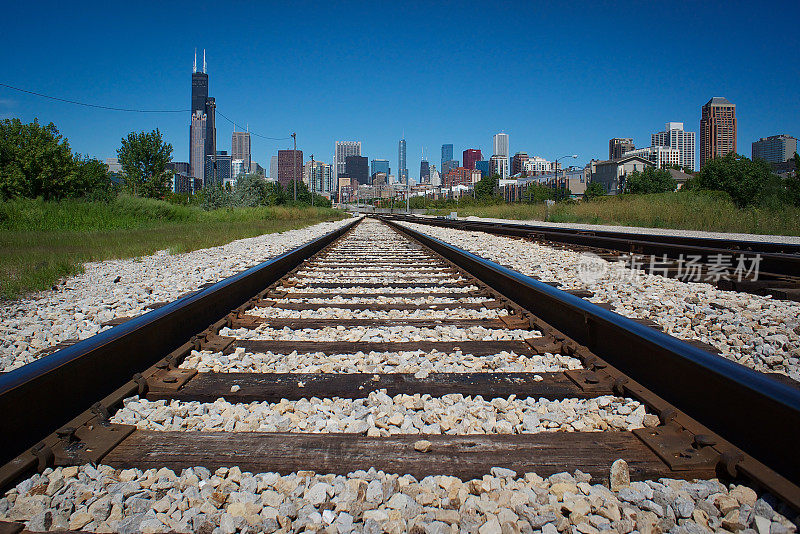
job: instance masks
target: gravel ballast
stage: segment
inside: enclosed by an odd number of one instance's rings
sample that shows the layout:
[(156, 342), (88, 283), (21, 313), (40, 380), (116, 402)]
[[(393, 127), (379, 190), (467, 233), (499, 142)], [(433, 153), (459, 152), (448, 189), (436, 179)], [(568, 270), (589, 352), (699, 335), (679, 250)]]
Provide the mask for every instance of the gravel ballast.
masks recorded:
[(247, 311), (247, 314), (264, 318), (343, 319), (362, 319), (366, 321), (373, 319), (383, 320), (392, 319), (446, 320), (469, 319), (494, 319), (504, 316), (508, 316), (508, 311), (504, 309), (498, 310), (453, 308), (440, 310), (431, 309), (399, 310), (353, 310), (333, 307), (305, 310), (288, 310), (277, 307), (255, 308)]
[(300, 353), (293, 351), (286, 353), (249, 353), (240, 347), (230, 354), (225, 355), (208, 351), (192, 351), (180, 367), (186, 369), (196, 369), (201, 372), (314, 373), (387, 373), (476, 372), (555, 372), (583, 368), (579, 359), (568, 356), (548, 354), (532, 356), (521, 356), (511, 352), (502, 351), (491, 356), (476, 356), (458, 351), (447, 353), (435, 351), (373, 352), (358, 352), (351, 354)]
[(744, 293), (720, 290), (710, 284), (686, 282), (636, 271), (597, 258), (605, 267), (596, 279), (586, 281), (580, 268), (587, 256), (568, 250), (558, 250), (527, 241), (480, 232), (466, 231), (400, 222), (412, 228), (525, 274), (538, 277), (544, 282), (559, 282), (563, 289), (587, 289), (596, 293), (590, 301), (609, 302), (617, 313), (633, 318), (647, 318), (659, 324), (669, 334), (686, 340), (696, 339), (714, 346), (727, 358), (762, 372), (779, 372), (800, 381), (800, 303)]
[(594, 399), (576, 399), (554, 400), (512, 397), (487, 399), (456, 394), (434, 397), (420, 394), (388, 396), (384, 390), (370, 392), (366, 398), (352, 399), (339, 398), (283, 400), (279, 403), (260, 402), (232, 404), (221, 398), (212, 403), (137, 399), (126, 399), (124, 407), (113, 416), (112, 422), (135, 425), (140, 429), (166, 431), (186, 430), (240, 432), (246, 431), (328, 433), (355, 433), (375, 437), (399, 434), (516, 434), (549, 431), (571, 432), (580, 431), (631, 430), (645, 426), (658, 426), (658, 417), (646, 413), (644, 406), (637, 401), (605, 395)]
[(219, 281), (294, 248), (346, 224), (348, 220), (316, 224), (306, 228), (234, 241), (225, 245), (174, 255), (164, 251), (142, 258), (85, 263), (85, 273), (65, 280), (53, 290), (42, 292), (19, 300), (2, 302), (3, 319), (0, 323), (0, 371), (10, 371), (35, 360), (41, 350), (70, 339), (85, 339), (103, 330), (101, 324), (114, 318), (141, 315), (149, 304), (171, 301), (186, 293), (197, 289), (202, 285)]
[(538, 331), (511, 329), (492, 329), (479, 326), (464, 328), (446, 325), (431, 327), (398, 326), (394, 327), (374, 327), (362, 326), (346, 327), (342, 326), (313, 329), (292, 330), (288, 328), (274, 329), (264, 324), (255, 329), (232, 329), (224, 326), (218, 334), (243, 340), (305, 341), (333, 342), (337, 341), (354, 342), (400, 342), (441, 341), (453, 342), (464, 341), (488, 341), (521, 340), (542, 336)]
[(797, 527), (775, 510), (774, 501), (744, 486), (724, 485), (716, 480), (690, 481), (668, 479), (628, 483), (626, 466), (617, 461), (610, 476), (622, 483), (611, 489), (582, 472), (561, 473), (545, 478), (496, 466), (484, 477), (467, 481), (448, 476), (427, 476), (421, 480), (409, 475), (389, 474), (372, 469), (340, 475), (309, 472), (244, 474), (238, 467), (209, 470), (200, 466), (177, 473), (166, 468), (143, 471), (136, 469), (117, 470), (106, 465), (49, 469), (26, 480), (0, 498), (0, 519), (22, 521), (33, 531), (72, 529), (93, 532), (196, 532), (226, 534), (237, 532), (314, 532), (379, 534), (404, 532), (442, 534), (462, 532), (479, 534), (532, 533), (640, 533), (669, 532), (688, 534), (717, 531), (762, 534), (794, 533)]

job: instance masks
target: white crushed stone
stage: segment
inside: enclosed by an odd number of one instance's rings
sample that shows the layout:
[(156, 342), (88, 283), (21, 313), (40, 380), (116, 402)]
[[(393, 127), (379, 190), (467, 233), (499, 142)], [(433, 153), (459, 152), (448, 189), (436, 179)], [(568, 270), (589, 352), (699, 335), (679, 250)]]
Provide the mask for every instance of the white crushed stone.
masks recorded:
[(332, 275), (315, 277), (289, 277), (288, 283), (295, 283), (299, 286), (317, 283), (379, 283), (383, 284), (402, 283), (424, 283), (451, 284), (463, 282), (467, 279), (460, 277), (452, 277), (448, 273), (447, 277), (440, 277), (428, 275), (422, 276), (360, 276), (336, 276)]
[(10, 371), (33, 361), (39, 351), (69, 339), (85, 339), (103, 330), (102, 323), (117, 317), (141, 315), (149, 304), (174, 300), (184, 293), (198, 289), (201, 285), (221, 280), (347, 224), (349, 219), (317, 224), (306, 228), (234, 241), (225, 245), (174, 255), (164, 251), (142, 258), (85, 263), (85, 273), (65, 280), (56, 289), (42, 292), (18, 300), (0, 302), (3, 317), (0, 321), (0, 371)]
[(333, 305), (340, 304), (415, 304), (421, 306), (427, 306), (434, 309), (436, 304), (478, 304), (482, 303), (495, 302), (495, 299), (488, 297), (461, 297), (457, 298), (445, 297), (413, 297), (391, 296), (355, 297), (342, 297), (334, 294), (334, 296), (323, 298), (313, 298), (309, 297), (297, 298), (290, 298), (290, 297), (279, 299), (277, 303), (300, 303), (329, 304)]
[(353, 310), (342, 308), (338, 308), (334, 306), (319, 309), (299, 310), (288, 310), (277, 307), (265, 307), (249, 309), (246, 314), (265, 318), (328, 319), (379, 319), (383, 320), (390, 319), (417, 319), (440, 320), (475, 319), (495, 319), (509, 314), (505, 308), (501, 310), (493, 309), (489, 310), (484, 308), (480, 310), (458, 308), (438, 310), (426, 309), (398, 310)]
[(592, 283), (584, 283), (579, 275), (580, 253), (567, 250), (557, 250), (531, 242), (478, 232), (435, 227), (413, 223), (400, 223), (528, 275), (538, 276), (542, 281), (561, 283), (564, 289), (572, 288), (587, 289), (595, 293), (591, 301), (611, 303), (617, 313), (633, 318), (646, 318), (658, 323), (666, 333), (682, 339), (696, 339), (717, 347), (725, 357), (759, 371), (782, 373), (800, 381), (800, 303), (745, 293), (719, 290), (710, 284), (686, 282), (638, 271), (631, 277), (631, 270), (611, 262), (604, 262), (608, 269)]
[[(418, 289), (403, 287), (397, 287), (388, 286), (384, 287), (349, 287), (345, 289), (339, 288), (313, 288), (313, 293), (322, 294), (337, 294), (345, 292), (348, 293), (369, 295), (370, 294), (383, 293), (396, 294), (399, 296), (410, 293), (419, 293), (420, 291), (433, 292), (434, 288), (422, 288)], [(445, 286), (435, 288), (436, 293), (462, 293), (480, 290), (477, 286), (471, 285), (457, 287)], [(288, 292), (287, 298), (291, 297), (292, 293), (306, 293), (310, 290), (303, 288), (297, 288), (293, 286), (281, 286), (279, 290)]]
[(490, 356), (476, 356), (456, 351), (452, 353), (415, 351), (393, 352), (358, 352), (350, 354), (299, 353), (293, 350), (287, 354), (267, 352), (263, 353), (250, 353), (239, 347), (233, 353), (226, 355), (209, 351), (192, 351), (179, 367), (186, 369), (196, 369), (200, 372), (312, 373), (400, 373), (439, 372), (530, 372), (538, 373), (553, 372), (582, 368), (581, 360), (568, 356), (548, 354), (531, 356), (521, 356), (511, 352), (502, 351)]
[(274, 329), (265, 324), (255, 329), (240, 328), (236, 329), (225, 327), (220, 330), (219, 335), (245, 340), (294, 341), (347, 342), (408, 342), (431, 341), (497, 341), (522, 340), (542, 336), (538, 331), (515, 329), (492, 329), (479, 326), (464, 328), (445, 325), (430, 327), (399, 326), (381, 327), (356, 326), (352, 327), (339, 326), (316, 329), (293, 330), (288, 328)]
[(77, 467), (59, 467), (28, 478), (0, 498), (0, 520), (24, 521), (28, 530), (71, 529), (93, 532), (336, 532), (341, 533), (464, 532), (484, 534), (578, 532), (588, 534), (603, 532), (671, 532), (685, 534), (724, 530), (778, 534), (796, 533), (796, 528), (768, 495), (760, 496), (747, 486), (725, 485), (716, 480), (689, 481), (669, 479), (632, 483), (613, 492), (605, 485), (592, 483), (592, 476), (581, 472), (556, 474), (546, 478), (497, 466), (481, 478), (466, 481), (440, 474), (419, 479), (409, 475), (388, 474), (374, 469), (339, 475), (301, 471), (288, 474), (243, 472), (237, 467), (222, 467), (213, 472), (201, 466), (176, 473), (166, 468), (117, 470), (106, 465)]
[[(534, 433), (548, 431), (570, 432), (581, 431), (628, 431), (645, 426), (646, 408), (637, 401), (610, 396), (587, 399), (554, 400), (510, 397), (487, 400), (480, 396), (475, 397), (452, 394), (436, 397), (421, 394), (388, 396), (385, 390), (377, 390), (359, 399), (315, 398), (292, 401), (284, 399), (279, 403), (259, 402), (232, 404), (221, 398), (212, 403), (138, 399), (134, 397), (125, 400), (123, 408), (117, 411), (111, 420), (115, 423), (134, 425), (141, 429), (161, 431), (288, 432), (319, 433), (355, 433), (375, 437), (399, 434), (445, 434), (450, 435)], [(651, 416), (648, 420), (652, 426), (658, 425), (658, 417)]]

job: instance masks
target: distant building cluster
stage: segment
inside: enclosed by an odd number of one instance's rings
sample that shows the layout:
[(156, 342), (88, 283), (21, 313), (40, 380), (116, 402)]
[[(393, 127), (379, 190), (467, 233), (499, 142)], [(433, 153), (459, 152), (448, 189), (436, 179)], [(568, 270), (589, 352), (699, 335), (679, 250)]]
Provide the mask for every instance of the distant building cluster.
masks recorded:
[[(668, 170), (681, 185), (696, 169), (697, 134), (684, 128), (684, 122), (666, 122), (663, 130), (651, 134), (649, 145), (637, 148), (632, 137), (613, 137), (608, 142), (608, 160), (592, 160), (582, 166), (562, 166), (567, 156), (550, 159), (524, 151), (511, 152), (509, 134), (500, 131), (492, 137), (491, 154), (485, 154), (480, 147), (464, 148), (459, 159), (453, 143), (442, 143), (438, 166), (426, 159), (423, 147), (417, 183), (413, 185), (408, 168), (407, 142), (404, 135), (398, 142), (397, 167), (393, 173), (389, 159), (368, 157), (362, 153), (362, 141), (335, 141), (331, 164), (312, 157), (307, 162), (301, 149), (281, 149), (271, 156), (267, 170), (253, 160), (250, 131), (237, 131), (235, 123), (229, 151), (218, 148), (216, 130), (216, 100), (210, 96), (205, 50), (203, 51), (202, 68), (198, 70), (196, 51), (192, 74), (188, 162), (173, 162), (168, 166), (173, 175), (173, 192), (193, 193), (211, 185), (233, 186), (241, 175), (253, 174), (286, 186), (294, 180), (302, 180), (311, 190), (342, 202), (365, 198), (390, 198), (407, 194), (452, 198), (470, 192), (483, 176), (498, 175), (500, 191), (507, 200), (517, 200), (531, 183), (567, 189), (574, 195), (581, 195), (589, 182), (599, 182), (610, 195), (622, 192), (628, 174), (650, 167)], [(699, 140), (699, 168), (712, 159), (737, 152), (737, 126), (736, 105), (723, 97), (712, 97), (701, 109)], [(779, 134), (752, 141), (752, 159), (764, 159), (778, 171), (788, 166), (797, 148), (797, 139), (787, 134)], [(120, 181), (123, 171), (116, 158), (108, 158), (106, 163), (113, 180)]]

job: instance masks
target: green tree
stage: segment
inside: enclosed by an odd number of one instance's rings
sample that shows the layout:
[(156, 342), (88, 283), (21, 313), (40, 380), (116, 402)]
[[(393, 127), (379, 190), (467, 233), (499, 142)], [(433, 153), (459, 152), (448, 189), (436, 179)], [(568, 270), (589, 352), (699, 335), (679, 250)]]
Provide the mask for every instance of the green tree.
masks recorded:
[(794, 155), (794, 160), (795, 170), (793, 174), (790, 174), (786, 181), (786, 187), (789, 201), (796, 206), (800, 206), (800, 155), (796, 152)]
[(547, 200), (553, 199), (553, 193), (552, 189), (542, 184), (534, 182), (530, 182), (527, 186), (523, 195), (523, 201), (532, 204), (539, 204)]
[(237, 206), (253, 206), (268, 205), (268, 183), (261, 177), (254, 174), (246, 174), (237, 177), (233, 192), (234, 201)]
[(606, 191), (604, 186), (598, 182), (590, 182), (587, 187), (584, 193), (584, 200), (590, 201), (596, 198), (606, 195)]
[(677, 186), (677, 182), (666, 169), (656, 169), (652, 167), (648, 167), (642, 171), (635, 171), (628, 175), (625, 184), (625, 192), (633, 194), (645, 194), (671, 192), (676, 190)]
[(234, 206), (233, 194), (220, 183), (210, 183), (203, 188), (202, 193), (202, 206), (204, 210), (209, 211)]
[(500, 176), (495, 174), (496, 175), (487, 175), (482, 177), (480, 181), (476, 183), (474, 187), (475, 197), (481, 199), (489, 199), (495, 196), (495, 191), (499, 182)]
[(18, 119), (6, 119), (0, 122), (0, 198), (6, 199), (18, 197), (36, 198), (41, 197), (46, 200), (59, 199), (68, 196), (74, 189), (71, 183), (76, 177), (76, 169), (68, 141), (61, 136), (53, 123), (43, 126), (35, 119), (32, 123), (24, 124)]
[(741, 207), (764, 201), (767, 197), (776, 195), (776, 190), (779, 186), (777, 176), (773, 174), (769, 164), (763, 160), (753, 161), (743, 156), (736, 154), (729, 154), (723, 157), (706, 161), (693, 183), (691, 188), (724, 191), (728, 193), (736, 204)]
[(117, 150), (118, 158), (124, 172), (126, 186), (135, 195), (153, 198), (163, 198), (169, 191), (171, 173), (166, 169), (166, 165), (171, 161), (173, 148), (170, 144), (163, 142), (161, 132), (157, 129), (149, 133), (143, 132), (139, 133), (133, 132), (121, 140), (121, 148)]
[(265, 205), (278, 205), (286, 203), (286, 194), (280, 183), (281, 182), (274, 181), (270, 182), (267, 182), (265, 190), (266, 192), (266, 196)]
[(116, 195), (116, 191), (112, 185), (106, 164), (96, 159), (85, 156), (81, 156), (76, 154), (73, 159), (74, 169), (74, 178), (68, 183), (69, 187), (68, 196), (75, 197), (84, 197), (88, 200), (101, 201), (109, 201)]
[[(311, 192), (302, 180), (290, 180), (286, 186), (286, 202), (296, 204), (304, 204), (311, 205)], [(294, 199), (295, 189), (295, 181), (296, 183), (296, 202)]]

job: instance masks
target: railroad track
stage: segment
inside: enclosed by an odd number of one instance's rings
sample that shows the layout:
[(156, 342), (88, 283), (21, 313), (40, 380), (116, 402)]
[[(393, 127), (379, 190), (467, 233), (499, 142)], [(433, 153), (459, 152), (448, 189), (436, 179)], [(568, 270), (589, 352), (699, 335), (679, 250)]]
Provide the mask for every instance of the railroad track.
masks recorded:
[[(800, 463), (794, 458), (792, 436), (800, 426), (800, 391), (658, 332), (650, 323), (632, 321), (582, 299), (586, 291), (563, 292), (402, 226), (367, 219), (350, 225), (281, 256), (0, 377), (1, 486), (14, 489), (0, 504), (0, 513), (17, 522), (0, 524), (0, 529), (44, 528), (198, 531), (335, 529), (377, 531), (449, 531), (454, 526), (482, 532), (616, 528), (623, 531), (671, 528), (688, 522), (711, 528), (747, 526), (789, 528), (749, 490), (714, 483), (680, 486), (636, 483), (660, 478), (744, 481), (781, 499), (790, 510), (800, 508)], [(712, 493), (720, 493), (716, 516), (698, 503)], [(683, 503), (690, 488), (699, 496), (697, 506)], [(611, 485), (617, 494), (591, 486), (588, 481)]]
[(671, 235), (641, 234), (629, 232), (560, 228), (538, 225), (475, 221), (393, 214), (380, 216), (387, 219), (406, 221), (442, 227), (485, 232), (498, 235), (523, 238), (558, 249), (566, 249), (582, 252), (590, 252), (609, 262), (619, 262), (630, 268), (686, 281), (709, 282), (720, 289), (772, 296), (777, 299), (800, 301), (800, 245), (793, 244)]

